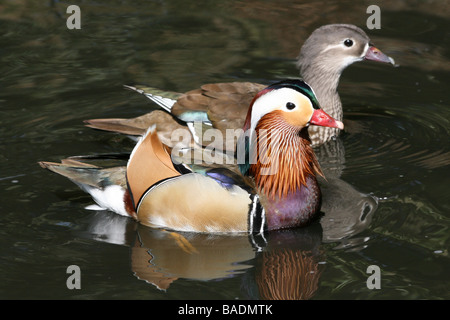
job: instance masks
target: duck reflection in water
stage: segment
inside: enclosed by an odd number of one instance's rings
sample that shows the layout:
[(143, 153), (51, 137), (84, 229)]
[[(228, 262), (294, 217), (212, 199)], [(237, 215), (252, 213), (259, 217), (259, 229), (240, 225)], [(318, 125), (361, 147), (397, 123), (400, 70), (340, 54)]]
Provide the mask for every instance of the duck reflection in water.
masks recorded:
[(282, 230), (271, 232), (266, 235), (267, 241), (266, 247), (261, 252), (257, 253), (254, 262), (254, 268), (250, 269), (243, 278), (243, 290), (250, 299), (277, 300), (303, 300), (312, 298), (319, 287), (319, 283), (320, 277), (324, 268), (324, 254), (321, 249), (322, 229), (320, 223), (316, 222), (307, 227), (288, 230)]
[(340, 243), (337, 248), (347, 248), (352, 247), (352, 250), (358, 250), (364, 248), (365, 243), (368, 239), (365, 237), (356, 237), (356, 235), (368, 228), (371, 222), (373, 216), (378, 207), (378, 197), (358, 191), (356, 188), (341, 178), (343, 172), (345, 167), (345, 151), (341, 136), (315, 148), (314, 149), (323, 170), (325, 178), (319, 177), (318, 181), (322, 192), (322, 200), (321, 211), (323, 215), (320, 221), (323, 229), (323, 242), (327, 243), (334, 242)]
[(136, 277), (163, 291), (167, 291), (176, 280), (183, 279), (202, 281), (222, 280), (238, 276), (242, 279), (242, 294), (248, 299), (310, 299), (318, 289), (320, 276), (324, 267), (324, 257), (321, 249), (322, 231), (321, 224), (317, 221), (306, 227), (268, 232), (263, 235), (245, 235), (185, 233), (162, 230), (147, 227), (120, 216), (100, 212), (89, 217), (89, 226), (87, 232), (83, 232), (82, 236), (92, 238), (98, 241), (129, 246), (131, 251), (131, 270)]

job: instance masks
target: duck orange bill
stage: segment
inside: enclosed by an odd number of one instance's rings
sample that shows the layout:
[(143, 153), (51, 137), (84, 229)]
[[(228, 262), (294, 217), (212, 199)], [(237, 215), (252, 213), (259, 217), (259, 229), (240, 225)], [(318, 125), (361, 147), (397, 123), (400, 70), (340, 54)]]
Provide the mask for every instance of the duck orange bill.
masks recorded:
[(344, 126), (342, 122), (337, 120), (333, 118), (322, 110), (323, 109), (315, 109), (313, 114), (309, 123), (312, 125), (337, 128), (343, 130)]
[(395, 60), (390, 57), (386, 55), (377, 48), (373, 46), (369, 46), (366, 53), (363, 59), (375, 61), (379, 62), (390, 63), (393, 65), (395, 65)]

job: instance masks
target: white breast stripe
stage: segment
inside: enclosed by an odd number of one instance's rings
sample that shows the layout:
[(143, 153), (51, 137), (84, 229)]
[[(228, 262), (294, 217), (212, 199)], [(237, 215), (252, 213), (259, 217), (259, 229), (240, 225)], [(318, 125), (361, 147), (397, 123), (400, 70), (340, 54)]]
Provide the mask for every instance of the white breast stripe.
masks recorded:
[(253, 227), (254, 222), (255, 214), (257, 206), (257, 201), (258, 199), (256, 195), (253, 195), (252, 203), (252, 207), (250, 212), (249, 215), (249, 232), (252, 233), (253, 233), (253, 231), (254, 225)]
[(248, 229), (249, 233), (253, 234), (257, 234), (262, 236), (265, 242), (264, 236), (266, 222), (265, 215), (265, 211), (259, 200), (259, 196), (256, 194), (251, 196), (251, 208), (249, 208), (248, 219)]
[(265, 218), (265, 212), (264, 208), (262, 208), (261, 215), (261, 221), (262, 219), (261, 223), (260, 230), (259, 234), (264, 238), (264, 234)]

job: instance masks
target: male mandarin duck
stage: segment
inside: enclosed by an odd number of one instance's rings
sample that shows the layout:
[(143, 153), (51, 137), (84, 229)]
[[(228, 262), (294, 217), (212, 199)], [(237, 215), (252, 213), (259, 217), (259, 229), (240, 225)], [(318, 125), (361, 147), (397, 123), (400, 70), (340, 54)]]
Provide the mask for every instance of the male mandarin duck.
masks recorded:
[(160, 141), (155, 127), (151, 127), (139, 140), (131, 154), (126, 167), (103, 169), (70, 159), (64, 160), (60, 163), (39, 162), (41, 166), (69, 178), (91, 195), (100, 207), (127, 216), (131, 216), (146, 226), (182, 231), (215, 233), (241, 232), (260, 233), (264, 231), (302, 226), (309, 223), (320, 210), (321, 193), (315, 176), (322, 173), (312, 149), (308, 133), (308, 125), (315, 125), (343, 129), (343, 123), (329, 116), (321, 109), (312, 89), (302, 80), (287, 80), (273, 84), (256, 94), (250, 105), (236, 151), (237, 164), (217, 164), (209, 165), (184, 162)]
[[(205, 146), (213, 146), (218, 149), (235, 151), (235, 141), (228, 140), (222, 145), (204, 137), (202, 133), (206, 129), (213, 127), (221, 131), (224, 137), (226, 129), (233, 129), (242, 128), (251, 101), (257, 92), (263, 89), (265, 85), (247, 82), (224, 83), (207, 84), (198, 89), (182, 94), (162, 91), (151, 88), (140, 89), (128, 86), (125, 87), (141, 93), (164, 109), (168, 114), (161, 112), (154, 112), (132, 119), (98, 119), (86, 120), (87, 126), (102, 130), (118, 132), (133, 135), (142, 135), (148, 127), (154, 124), (158, 125), (160, 138), (167, 144), (171, 143), (170, 138), (174, 129), (181, 128), (180, 121), (188, 126), (196, 143)], [(368, 60), (394, 64), (394, 60), (383, 53), (371, 44), (370, 39), (363, 30), (353, 25), (345, 24), (334, 24), (323, 26), (315, 30), (305, 42), (298, 57), (297, 64), (304, 81), (308, 83), (314, 90), (318, 101), (323, 107), (325, 112), (339, 121), (343, 121), (343, 114), (342, 105), (337, 90), (340, 76), (345, 68), (357, 61)], [(334, 128), (312, 127), (309, 132), (313, 145), (319, 145), (325, 143), (338, 134), (338, 130)]]

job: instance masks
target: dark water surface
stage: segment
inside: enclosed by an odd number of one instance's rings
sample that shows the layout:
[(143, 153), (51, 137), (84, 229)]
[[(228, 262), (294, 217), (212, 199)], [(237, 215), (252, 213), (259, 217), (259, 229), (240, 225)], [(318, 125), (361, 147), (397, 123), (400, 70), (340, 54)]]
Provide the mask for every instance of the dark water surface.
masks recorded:
[[(449, 227), (450, 101), (450, 5), (448, 1), (211, 1), (81, 1), (81, 30), (68, 30), (66, 9), (70, 2), (48, 1), (4, 0), (0, 5), (0, 166), (1, 205), (0, 224), (0, 299), (416, 299), (450, 299)], [(323, 189), (325, 200), (322, 220), (308, 228), (269, 233), (265, 247), (254, 246), (248, 237), (179, 234), (147, 228), (111, 213), (84, 210), (93, 201), (70, 181), (39, 168), (37, 161), (57, 161), (66, 156), (131, 151), (135, 143), (123, 135), (101, 132), (84, 127), (83, 120), (92, 118), (135, 117), (156, 108), (141, 96), (123, 89), (122, 84), (145, 84), (167, 90), (185, 92), (207, 82), (252, 81), (267, 83), (280, 78), (298, 76), (294, 61), (302, 43), (315, 28), (326, 23), (351, 23), (362, 27), (381, 50), (396, 59), (399, 68), (364, 61), (351, 66), (344, 72), (339, 89), (346, 118), (355, 125), (336, 142), (346, 157), (336, 177), (332, 175)], [(381, 9), (381, 30), (367, 30), (366, 7), (377, 3)], [(69, 290), (66, 285), (68, 265), (78, 265), (81, 270), (81, 290)], [(368, 290), (366, 270), (372, 264), (381, 269), (381, 289)]]

